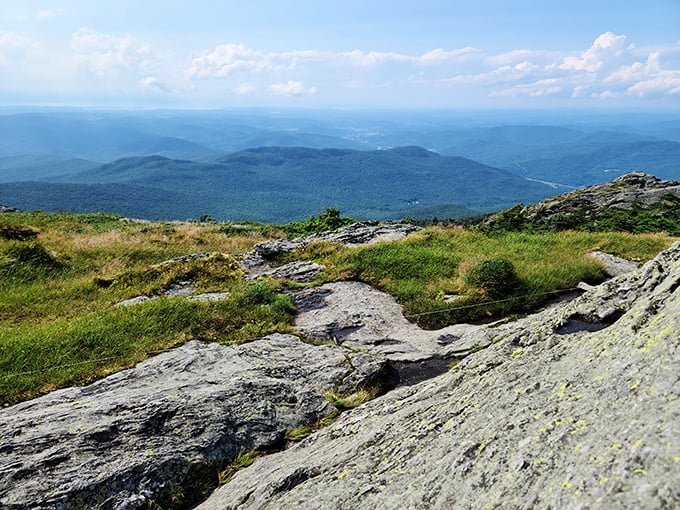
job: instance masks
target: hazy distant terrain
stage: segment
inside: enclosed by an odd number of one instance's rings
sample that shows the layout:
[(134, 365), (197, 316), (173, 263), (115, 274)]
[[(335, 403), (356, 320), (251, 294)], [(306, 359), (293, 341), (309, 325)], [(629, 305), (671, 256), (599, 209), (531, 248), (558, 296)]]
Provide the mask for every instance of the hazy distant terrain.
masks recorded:
[(457, 217), (504, 208), (519, 202), (530, 203), (572, 188), (610, 180), (630, 170), (641, 170), (665, 179), (680, 179), (680, 120), (661, 115), (587, 115), (419, 112), (285, 111), (245, 110), (187, 111), (6, 111), (0, 115), (0, 203), (27, 209), (90, 211), (105, 210), (151, 218), (186, 218), (207, 214), (219, 219), (253, 219), (265, 221), (288, 221), (302, 218), (334, 205), (345, 213), (366, 218), (407, 217)]

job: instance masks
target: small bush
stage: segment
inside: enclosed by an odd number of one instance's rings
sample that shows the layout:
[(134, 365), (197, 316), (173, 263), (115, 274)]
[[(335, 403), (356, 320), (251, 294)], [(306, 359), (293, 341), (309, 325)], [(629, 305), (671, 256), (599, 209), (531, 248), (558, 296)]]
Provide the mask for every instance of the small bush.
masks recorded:
[(289, 237), (296, 237), (309, 235), (322, 232), (331, 231), (357, 222), (353, 218), (341, 217), (340, 212), (336, 207), (326, 208), (324, 213), (319, 214), (318, 218), (312, 215), (306, 220), (302, 222), (292, 222), (282, 227)]
[(463, 277), (463, 281), (467, 284), (471, 286), (480, 288), (485, 291), (488, 296), (494, 299), (503, 298), (513, 293), (521, 284), (514, 267), (511, 261), (501, 258), (495, 259), (483, 259), (473, 265)]

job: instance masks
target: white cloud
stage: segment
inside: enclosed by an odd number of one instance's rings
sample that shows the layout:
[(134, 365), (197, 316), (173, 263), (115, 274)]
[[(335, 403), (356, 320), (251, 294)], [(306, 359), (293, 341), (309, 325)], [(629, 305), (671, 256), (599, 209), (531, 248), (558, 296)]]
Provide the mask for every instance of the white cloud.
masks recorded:
[(35, 16), (39, 19), (47, 19), (59, 16), (64, 14), (65, 10), (62, 8), (57, 8), (53, 9), (48, 9), (40, 10)]
[(156, 92), (173, 93), (172, 89), (160, 81), (157, 77), (153, 76), (148, 76), (139, 80), (139, 86), (143, 89)]
[(81, 28), (72, 35), (71, 44), (77, 62), (80, 66), (88, 69), (99, 75), (113, 75), (125, 72), (141, 70), (150, 66), (152, 59), (152, 53), (149, 45), (138, 41), (130, 36), (121, 37), (97, 32), (87, 28)]
[(562, 64), (558, 66), (561, 69), (570, 71), (582, 71), (595, 72), (599, 70), (614, 57), (619, 56), (626, 49), (626, 35), (617, 35), (611, 32), (606, 32), (598, 37), (590, 48), (584, 52), (579, 57), (571, 56), (565, 57)]
[(254, 71), (259, 71), (267, 69), (268, 65), (262, 54), (249, 48), (242, 44), (227, 44), (218, 46), (211, 52), (206, 51), (193, 59), (191, 65), (186, 73), (192, 78), (224, 77), (239, 69), (244, 69)]
[(547, 78), (530, 83), (516, 85), (516, 86), (505, 90), (493, 91), (491, 94), (492, 97), (517, 97), (522, 96), (537, 97), (541, 97), (558, 94), (564, 91), (564, 87), (560, 83), (558, 79), (552, 78)]
[(268, 89), (272, 95), (281, 96), (291, 96), (296, 97), (312, 95), (316, 94), (316, 87), (305, 88), (301, 82), (289, 80), (287, 83), (279, 83), (270, 85)]
[(485, 55), (481, 50), (471, 47), (464, 47), (464, 48), (452, 50), (445, 50), (440, 48), (429, 51), (417, 58), (416, 62), (421, 65), (436, 65), (447, 62), (457, 62), (473, 60), (481, 58)]

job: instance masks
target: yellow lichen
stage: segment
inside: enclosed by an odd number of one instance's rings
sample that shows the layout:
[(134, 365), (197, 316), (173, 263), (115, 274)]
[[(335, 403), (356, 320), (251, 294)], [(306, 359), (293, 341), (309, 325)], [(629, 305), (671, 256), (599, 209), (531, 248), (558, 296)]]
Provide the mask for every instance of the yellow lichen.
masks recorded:
[(568, 387), (568, 383), (563, 383), (560, 387), (556, 394), (559, 398), (563, 398), (565, 396), (566, 388)]

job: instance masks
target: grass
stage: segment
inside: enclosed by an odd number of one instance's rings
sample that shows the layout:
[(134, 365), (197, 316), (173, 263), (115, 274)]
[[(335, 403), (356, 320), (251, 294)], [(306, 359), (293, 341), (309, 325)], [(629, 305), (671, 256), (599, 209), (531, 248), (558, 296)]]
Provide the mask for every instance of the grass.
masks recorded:
[(333, 391), (325, 394), (326, 399), (336, 408), (341, 411), (352, 409), (357, 407), (365, 403), (374, 398), (378, 392), (377, 387), (372, 389), (361, 389), (349, 394), (344, 394)]
[(230, 465), (219, 473), (219, 485), (223, 485), (229, 482), (237, 472), (253, 464), (258, 458), (265, 453), (256, 450), (252, 450), (248, 452), (243, 452), (238, 455)]
[[(36, 213), (0, 214), (0, 254), (0, 405), (12, 404), (61, 387), (86, 383), (137, 363), (152, 354), (194, 339), (235, 344), (273, 332), (290, 332), (294, 308), (281, 283), (273, 281), (246, 282), (234, 258), (223, 254), (249, 252), (257, 241), (286, 234), (279, 228), (258, 224), (130, 222), (109, 214)], [(526, 310), (553, 296), (550, 292), (575, 286), (581, 280), (595, 284), (603, 275), (601, 263), (585, 256), (588, 251), (599, 250), (635, 260), (647, 260), (674, 241), (668, 235), (575, 232), (486, 234), (436, 225), (398, 242), (350, 248), (328, 243), (314, 243), (294, 256), (319, 261), (328, 265), (319, 282), (357, 278), (394, 295), (421, 326), (434, 327), (461, 321), (478, 320)], [(523, 294), (501, 304), (465, 309), (459, 306), (489, 302), (486, 291), (465, 282), (464, 274), (481, 260), (504, 259), (512, 262)], [(230, 292), (230, 297), (223, 302), (199, 303), (162, 297), (133, 307), (114, 307), (121, 300), (143, 294), (160, 295), (171, 283), (191, 279), (199, 292)], [(337, 407), (345, 409), (362, 403), (362, 395), (330, 395)], [(209, 252), (211, 256), (186, 263), (157, 265), (165, 260), (198, 252)], [(451, 304), (444, 300), (449, 293), (462, 296)]]
[[(587, 256), (589, 251), (599, 250), (637, 261), (647, 260), (672, 243), (674, 238), (664, 234), (597, 233), (571, 231), (536, 233), (513, 232), (489, 235), (460, 228), (434, 227), (428, 228), (401, 241), (351, 248), (325, 243), (316, 243), (297, 254), (298, 258), (315, 260), (328, 266), (320, 281), (331, 281), (353, 279), (363, 281), (394, 296), (404, 306), (404, 312), (422, 326), (436, 328), (456, 322), (486, 320), (510, 313), (525, 311), (559, 295), (556, 291), (573, 288), (581, 281), (595, 284), (604, 278), (603, 264)], [(489, 306), (471, 306), (493, 301), (484, 289), (470, 285), (464, 278), (469, 269), (485, 259), (504, 259), (512, 263), (518, 278), (515, 292), (509, 292), (505, 301)], [(445, 302), (445, 297), (452, 294), (462, 296), (452, 303)]]
[[(290, 322), (294, 307), (277, 282), (247, 283), (234, 258), (222, 254), (249, 251), (255, 243), (265, 239), (262, 233), (273, 234), (268, 228), (242, 230), (226, 235), (217, 224), (169, 223), (133, 223), (121, 221), (119, 216), (101, 214), (9, 213), (0, 216), (0, 224), (14, 233), (14, 227), (37, 232), (24, 241), (0, 239), (0, 405), (12, 404), (64, 386), (87, 383), (118, 370), (129, 367), (153, 354), (193, 339), (226, 343), (240, 343), (275, 331), (291, 332)], [(198, 303), (180, 299), (163, 298), (131, 307), (114, 307), (118, 301), (141, 294), (158, 294), (173, 281), (193, 279), (198, 292), (231, 292), (230, 298), (221, 302)], [(213, 253), (210, 257), (181, 264), (154, 265), (174, 257), (205, 251)]]

